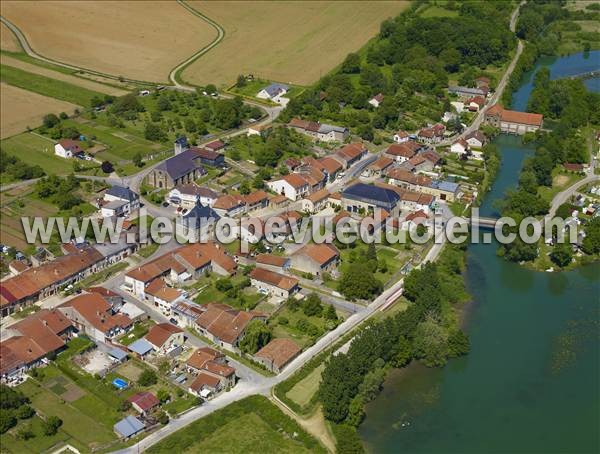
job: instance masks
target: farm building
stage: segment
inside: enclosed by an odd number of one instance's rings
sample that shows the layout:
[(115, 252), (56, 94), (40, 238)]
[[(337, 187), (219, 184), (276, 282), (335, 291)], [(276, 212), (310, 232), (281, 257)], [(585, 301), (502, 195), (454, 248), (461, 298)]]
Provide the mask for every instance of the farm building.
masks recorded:
[(500, 104), (496, 104), (485, 111), (485, 122), (490, 125), (500, 129), (501, 132), (522, 135), (528, 132), (534, 132), (538, 130), (542, 127), (543, 119), (543, 115), (539, 114), (514, 111), (505, 109)]

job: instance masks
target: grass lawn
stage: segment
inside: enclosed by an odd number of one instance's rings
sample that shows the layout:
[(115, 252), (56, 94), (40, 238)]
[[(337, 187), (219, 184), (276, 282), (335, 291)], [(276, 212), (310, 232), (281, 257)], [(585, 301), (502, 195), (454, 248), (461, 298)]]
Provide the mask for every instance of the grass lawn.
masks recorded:
[(287, 397), (302, 407), (308, 405), (315, 394), (318, 390), (322, 373), (325, 367), (325, 363), (322, 363), (311, 372), (305, 378), (301, 380), (286, 393)]
[(176, 415), (190, 408), (194, 407), (197, 403), (197, 398), (187, 393), (183, 397), (179, 398), (175, 398), (170, 402), (162, 406), (162, 409), (168, 412), (172, 416)]
[(538, 193), (544, 201), (550, 202), (560, 192), (564, 190), (576, 182), (584, 178), (584, 175), (573, 173), (567, 173), (556, 167), (552, 173), (553, 177), (553, 182), (552, 187), (539, 186)]
[(103, 282), (119, 272), (127, 268), (129, 264), (125, 261), (122, 261), (108, 267), (97, 273), (93, 274), (81, 281), (77, 285), (81, 288), (86, 288)]
[[(293, 340), (303, 348), (313, 344), (315, 338), (319, 338), (327, 331), (325, 318), (314, 316), (306, 316), (301, 309), (294, 311), (290, 310), (287, 304), (272, 318), (268, 322), (273, 328), (273, 336), (280, 338), (287, 338)], [(318, 332), (314, 337), (297, 327), (300, 320), (305, 320), (318, 328)], [(281, 323), (282, 319), (287, 319), (289, 323), (285, 324)]]
[(6, 151), (7, 153), (18, 157), (28, 164), (33, 165), (38, 165), (43, 168), (46, 173), (51, 174), (67, 174), (73, 172), (72, 160), (65, 159), (58, 157), (54, 154), (54, 142), (51, 138), (46, 138), (30, 133), (26, 132), (1, 141), (2, 150)]
[[(70, 435), (61, 429), (54, 436), (46, 436), (43, 431), (43, 422), (40, 417), (36, 416), (28, 420), (19, 421), (18, 425), (6, 434), (2, 436), (2, 452), (7, 451), (11, 453), (40, 453), (48, 450), (59, 443), (70, 443), (78, 445), (80, 443), (75, 442)], [(28, 440), (19, 440), (15, 435), (23, 427), (29, 427), (35, 436)]]
[(421, 12), (421, 17), (425, 18), (440, 17), (454, 17), (458, 16), (458, 11), (449, 10), (439, 6), (433, 5)]
[(0, 79), (4, 82), (14, 86), (47, 96), (66, 101), (86, 107), (90, 106), (90, 100), (95, 96), (104, 97), (104, 94), (65, 82), (36, 74), (31, 73), (12, 67), (6, 65), (2, 65), (2, 70)]
[[(199, 304), (205, 304), (213, 302), (217, 302), (227, 304), (238, 309), (253, 309), (265, 296), (257, 292), (255, 288), (249, 287), (242, 289), (241, 294), (244, 300), (243, 307), (239, 298), (233, 298), (218, 290), (215, 285), (215, 282), (223, 277), (212, 274), (209, 278), (203, 277), (194, 285), (195, 288), (202, 289), (195, 298), (195, 302)], [(229, 278), (234, 286), (238, 284), (246, 278), (242, 274)]]
[(319, 453), (324, 452), (324, 448), (294, 421), (263, 396), (252, 396), (234, 403), (203, 418), (176, 432), (149, 449), (147, 453), (174, 453), (220, 452), (237, 453), (257, 452), (266, 453), (295, 453), (310, 452)]
[(137, 253), (140, 256), (144, 258), (148, 258), (149, 257), (157, 251), (160, 245), (157, 243), (153, 243), (146, 246), (145, 246), (138, 250)]
[(132, 330), (125, 334), (117, 341), (121, 344), (127, 346), (131, 344), (136, 340), (146, 335), (148, 332), (151, 326), (155, 324), (155, 322), (151, 320), (144, 320), (146, 321), (139, 322), (135, 324)]

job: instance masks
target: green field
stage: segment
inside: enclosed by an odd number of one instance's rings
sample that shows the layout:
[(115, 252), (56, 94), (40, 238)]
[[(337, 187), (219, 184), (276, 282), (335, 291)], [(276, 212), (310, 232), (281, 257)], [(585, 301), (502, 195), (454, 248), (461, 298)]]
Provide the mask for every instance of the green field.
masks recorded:
[(450, 10), (436, 5), (432, 5), (425, 10), (421, 13), (421, 17), (425, 18), (440, 17), (458, 17), (458, 11)]
[(322, 373), (325, 368), (325, 364), (323, 363), (311, 371), (308, 375), (293, 386), (285, 395), (301, 407), (308, 405), (315, 394), (318, 390)]
[(90, 100), (95, 96), (104, 97), (104, 94), (81, 87), (62, 81), (31, 73), (12, 67), (6, 65), (2, 65), (0, 79), (7, 84), (47, 96), (66, 101), (86, 107), (90, 106)]
[(58, 157), (54, 153), (54, 140), (31, 133), (26, 132), (1, 141), (1, 146), (3, 150), (12, 155), (15, 155), (28, 164), (33, 165), (38, 165), (44, 169), (47, 174), (67, 174), (72, 172), (72, 161)]
[(176, 432), (149, 449), (147, 453), (175, 453), (221, 452), (246, 454), (250, 452), (271, 453), (318, 453), (325, 452), (323, 447), (294, 421), (283, 413), (263, 396), (251, 396), (228, 406), (192, 423), (188, 426)]

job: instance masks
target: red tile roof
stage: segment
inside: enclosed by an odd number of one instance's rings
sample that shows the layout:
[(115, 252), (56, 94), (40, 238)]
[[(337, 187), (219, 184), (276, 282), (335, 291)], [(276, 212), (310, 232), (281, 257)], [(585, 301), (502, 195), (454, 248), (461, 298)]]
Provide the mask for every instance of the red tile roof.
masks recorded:
[(289, 259), (285, 257), (268, 254), (259, 254), (256, 258), (256, 263), (274, 266), (279, 267), (283, 267), (287, 263)]
[(219, 359), (224, 358), (223, 354), (216, 350), (208, 347), (200, 348), (194, 351), (186, 363), (188, 366), (197, 370), (202, 370), (207, 363)]
[(264, 314), (254, 311), (243, 312), (232, 308), (224, 304), (216, 303), (211, 303), (206, 305), (206, 311), (197, 319), (196, 323), (202, 328), (208, 331), (216, 337), (228, 343), (233, 344), (243, 333), (248, 324), (256, 317), (265, 318)]
[(168, 340), (172, 335), (179, 333), (183, 333), (182, 329), (172, 324), (168, 323), (161, 323), (155, 325), (151, 327), (148, 333), (145, 337), (146, 340), (154, 346), (161, 348)]
[(296, 343), (289, 339), (285, 338), (277, 338), (272, 340), (254, 355), (257, 357), (267, 359), (273, 363), (278, 369), (284, 366), (300, 354), (302, 350)]
[(320, 244), (309, 244), (300, 249), (296, 254), (302, 254), (307, 256), (322, 266), (330, 262), (337, 257), (339, 257), (339, 253), (335, 247), (335, 246), (325, 243)]
[(221, 380), (220, 378), (201, 372), (192, 383), (190, 386), (191, 389), (197, 392), (203, 389), (205, 386), (214, 389), (216, 389), (219, 384)]
[(298, 285), (298, 279), (291, 277), (278, 273), (262, 268), (255, 268), (250, 272), (249, 277), (256, 280), (275, 286), (284, 290), (290, 291)]
[(111, 306), (100, 294), (94, 293), (82, 294), (62, 304), (59, 308), (72, 308), (78, 312), (85, 320), (88, 324), (97, 330), (105, 334), (111, 330), (118, 327), (122, 328), (126, 328), (132, 324), (131, 319), (123, 314), (111, 315)]
[(127, 400), (138, 407), (145, 412), (152, 409), (160, 404), (160, 402), (156, 396), (149, 392), (144, 391), (133, 395), (128, 398)]

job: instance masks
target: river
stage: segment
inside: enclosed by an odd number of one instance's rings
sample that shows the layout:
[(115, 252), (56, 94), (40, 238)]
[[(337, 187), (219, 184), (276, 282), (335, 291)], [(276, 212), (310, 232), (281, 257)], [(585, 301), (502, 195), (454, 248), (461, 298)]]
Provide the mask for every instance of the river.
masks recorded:
[[(471, 351), (468, 356), (450, 361), (444, 369), (428, 369), (418, 364), (390, 372), (381, 395), (367, 406), (367, 417), (358, 431), (368, 451), (379, 453), (595, 453), (600, 451), (600, 351), (599, 344), (600, 322), (600, 267), (598, 263), (563, 273), (538, 273), (496, 257), (497, 244), (469, 246), (465, 279), (473, 299), (464, 325), (471, 339)], [(501, 169), (481, 208), (482, 216), (496, 214), (495, 200), (501, 199), (507, 189), (516, 186), (523, 161), (533, 150), (533, 146), (522, 146), (519, 138), (502, 135), (495, 140), (502, 153)], [(512, 108), (524, 111), (531, 91), (533, 74), (542, 66), (550, 66), (552, 79), (600, 68), (600, 52), (592, 52), (585, 56), (581, 53), (565, 57), (539, 60), (534, 70), (524, 76), (523, 83), (514, 94)], [(589, 89), (600, 92), (600, 79), (585, 81)]]

